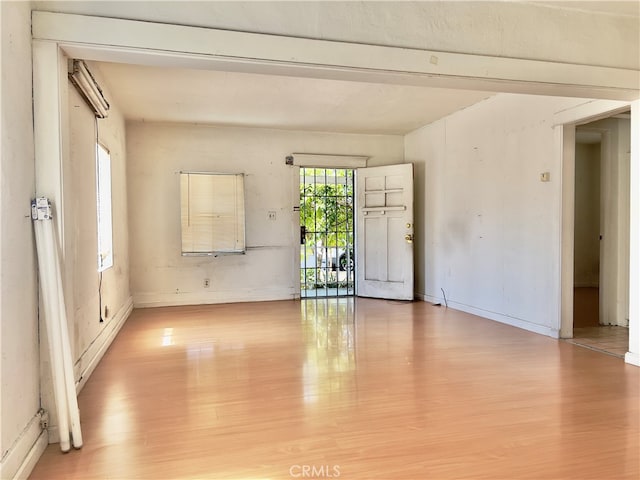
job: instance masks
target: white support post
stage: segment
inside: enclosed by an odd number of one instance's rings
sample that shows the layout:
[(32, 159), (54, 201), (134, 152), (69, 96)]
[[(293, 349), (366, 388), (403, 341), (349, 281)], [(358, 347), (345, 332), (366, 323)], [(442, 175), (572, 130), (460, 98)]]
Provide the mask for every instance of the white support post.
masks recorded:
[(561, 152), (562, 163), (561, 168), (561, 203), (562, 201), (560, 226), (561, 232), (560, 291), (559, 299), (560, 323), (559, 338), (573, 338), (573, 297), (574, 283), (573, 272), (574, 250), (574, 219), (575, 189), (575, 124), (555, 126), (555, 130), (557, 150)]
[(640, 99), (632, 102), (631, 111), (631, 144), (630, 167), (630, 220), (629, 285), (629, 349), (625, 356), (625, 361), (636, 366), (640, 366)]
[[(59, 48), (57, 42), (45, 40), (32, 40), (34, 118), (34, 139), (36, 182), (36, 193), (38, 197), (48, 197), (55, 207), (54, 219), (49, 222), (56, 222), (53, 231), (59, 245), (61, 258), (65, 258), (63, 179), (63, 161), (65, 157), (63, 135), (63, 127), (67, 110), (65, 93), (67, 69), (66, 58)], [(63, 426), (59, 421), (55, 407), (54, 381), (48, 374), (47, 360), (51, 354), (48, 341), (41, 344), (42, 369), (41, 382), (41, 399), (42, 407), (51, 413), (49, 432), (49, 442), (54, 443), (64, 438)], [(45, 330), (45, 320), (44, 315), (41, 321), (41, 329)], [(40, 294), (43, 308), (45, 295)], [(63, 270), (62, 277), (66, 278)]]
[(59, 241), (60, 245), (64, 245), (63, 214), (63, 164), (61, 115), (63, 111), (60, 95), (61, 86), (60, 77), (60, 57), (57, 43), (48, 41), (33, 40), (33, 86), (34, 108), (34, 125), (36, 176), (36, 192), (39, 197), (48, 197), (56, 209), (54, 213), (57, 222)]

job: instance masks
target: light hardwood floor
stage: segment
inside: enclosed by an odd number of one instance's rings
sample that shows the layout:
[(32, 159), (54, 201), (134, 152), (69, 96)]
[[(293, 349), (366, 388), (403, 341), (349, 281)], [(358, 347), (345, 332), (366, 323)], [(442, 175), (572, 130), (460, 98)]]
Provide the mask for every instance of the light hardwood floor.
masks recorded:
[(325, 478), (364, 479), (638, 479), (640, 475), (640, 369), (607, 355), (424, 302), (409, 303), (363, 299), (332, 299), (135, 310), (79, 397), (85, 445), (81, 450), (62, 455), (57, 445), (50, 445), (31, 476), (32, 480), (81, 479), (260, 479)]
[(574, 290), (574, 319), (573, 324), (574, 328), (591, 327), (595, 327), (599, 326), (599, 288), (581, 287), (576, 287)]

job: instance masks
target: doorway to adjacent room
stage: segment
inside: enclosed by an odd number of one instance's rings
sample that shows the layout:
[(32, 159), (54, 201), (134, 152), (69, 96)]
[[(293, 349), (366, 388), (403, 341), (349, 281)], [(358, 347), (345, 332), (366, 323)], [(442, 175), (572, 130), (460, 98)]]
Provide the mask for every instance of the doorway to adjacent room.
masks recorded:
[(576, 127), (575, 163), (574, 264), (573, 343), (622, 357), (628, 348), (629, 303), (628, 299), (629, 277), (629, 209), (630, 115), (627, 111), (606, 118)]

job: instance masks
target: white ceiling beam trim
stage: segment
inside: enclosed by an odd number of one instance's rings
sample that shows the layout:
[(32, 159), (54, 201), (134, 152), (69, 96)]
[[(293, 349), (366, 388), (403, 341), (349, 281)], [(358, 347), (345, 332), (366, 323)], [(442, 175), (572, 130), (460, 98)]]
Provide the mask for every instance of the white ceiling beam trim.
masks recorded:
[(138, 50), (150, 53), (170, 53), (212, 57), (230, 62), (239, 61), (245, 63), (296, 66), (326, 70), (345, 70), (400, 75), (419, 76), (440, 79), (444, 78), (536, 84), (543, 86), (576, 87), (587, 91), (592, 88), (601, 91), (608, 91), (609, 95), (621, 100), (637, 99), (640, 94), (640, 71), (596, 66), (421, 50), (260, 34), (100, 17), (33, 11), (32, 16), (32, 29), (34, 39), (55, 41), (62, 46), (99, 46), (106, 50), (112, 49)]
[(630, 102), (603, 100), (590, 100), (582, 104), (555, 113), (553, 119), (553, 127), (568, 124), (579, 124), (589, 123), (604, 118), (608, 117), (616, 113), (622, 112), (630, 109)]
[(638, 91), (574, 85), (549, 84), (491, 79), (461, 78), (462, 77), (425, 75), (403, 72), (387, 72), (341, 67), (315, 66), (269, 62), (252, 59), (234, 59), (184, 53), (140, 50), (123, 47), (111, 47), (81, 44), (61, 44), (63, 50), (69, 57), (102, 62), (124, 63), (148, 66), (234, 72), (251, 73), (319, 79), (327, 79), (380, 84), (403, 85), (436, 88), (469, 90), (502, 93), (513, 93), (588, 98), (596, 98), (631, 101), (640, 95)]

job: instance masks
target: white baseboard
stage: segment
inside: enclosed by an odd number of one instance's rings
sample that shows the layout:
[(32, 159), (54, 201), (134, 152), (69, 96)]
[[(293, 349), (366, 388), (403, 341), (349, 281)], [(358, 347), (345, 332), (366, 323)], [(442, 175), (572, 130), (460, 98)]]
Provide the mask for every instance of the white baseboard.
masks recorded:
[(11, 447), (3, 458), (0, 464), (0, 479), (9, 479), (20, 480), (27, 479), (48, 444), (47, 431), (42, 430), (40, 424), (40, 416), (36, 414), (31, 419), (21, 434)]
[(83, 353), (74, 365), (74, 373), (76, 380), (76, 391), (80, 392), (100, 361), (129, 316), (133, 308), (133, 298), (129, 297), (128, 299), (105, 326), (105, 327)]
[(222, 292), (216, 291), (204, 293), (197, 292), (193, 293), (188, 292), (182, 293), (145, 293), (133, 295), (133, 301), (135, 308), (143, 308), (169, 306), (198, 305), (210, 304), (231, 303), (264, 301), (287, 300), (291, 300), (296, 298), (296, 293), (294, 288), (283, 288), (243, 289)]
[[(560, 331), (547, 326), (536, 324), (525, 320), (494, 312), (478, 308), (448, 300), (448, 307), (488, 319), (519, 328), (535, 333), (540, 334), (554, 338), (560, 338)], [(428, 295), (424, 295), (424, 301), (446, 305), (442, 298)]]
[(640, 354), (631, 352), (627, 352), (625, 355), (625, 362), (632, 365), (639, 366), (640, 368)]

